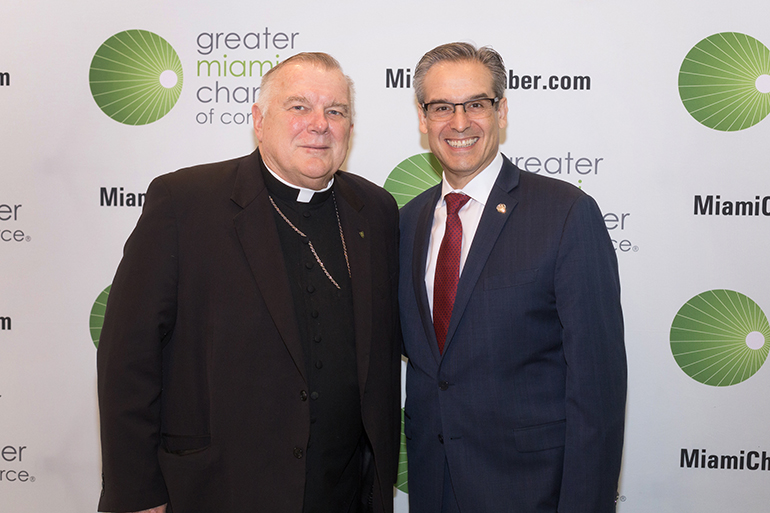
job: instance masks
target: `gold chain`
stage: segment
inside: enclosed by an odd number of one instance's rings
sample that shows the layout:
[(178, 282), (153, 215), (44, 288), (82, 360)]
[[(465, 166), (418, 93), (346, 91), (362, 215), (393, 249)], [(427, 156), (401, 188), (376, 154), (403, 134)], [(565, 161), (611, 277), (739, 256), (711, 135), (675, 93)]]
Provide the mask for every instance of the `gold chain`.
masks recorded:
[[(310, 239), (289, 220), (275, 203), (272, 196), (268, 195), (271, 204), (281, 217), (297, 234), (306, 239), (310, 249), (320, 267), (331, 282), (338, 290), (342, 288), (333, 278), (318, 255)], [(332, 192), (332, 196), (335, 208), (335, 212), (341, 240), (349, 278), (351, 277), (350, 265), (344, 236), (341, 225), (336, 199), (333, 190)]]

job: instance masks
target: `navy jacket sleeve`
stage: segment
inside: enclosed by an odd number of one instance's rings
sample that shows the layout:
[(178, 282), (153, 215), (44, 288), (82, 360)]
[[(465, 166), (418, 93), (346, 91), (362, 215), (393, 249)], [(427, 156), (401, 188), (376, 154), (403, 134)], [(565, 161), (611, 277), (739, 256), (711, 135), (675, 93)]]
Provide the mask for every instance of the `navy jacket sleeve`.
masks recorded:
[(623, 320), (620, 302), (620, 288), (616, 257), (598, 207), (590, 196), (582, 195), (575, 202), (566, 220), (557, 258), (554, 283), (558, 314), (563, 330), (563, 348), (567, 367), (565, 404), (566, 410), (566, 434), (563, 476), (558, 511), (562, 513), (613, 512), (621, 457), (624, 426), (627, 370), (623, 336)]

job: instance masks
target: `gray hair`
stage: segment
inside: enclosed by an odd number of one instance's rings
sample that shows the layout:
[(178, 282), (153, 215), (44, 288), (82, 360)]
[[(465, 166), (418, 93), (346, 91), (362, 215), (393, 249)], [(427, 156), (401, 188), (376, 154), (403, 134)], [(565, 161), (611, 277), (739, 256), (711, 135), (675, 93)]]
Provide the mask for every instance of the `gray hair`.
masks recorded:
[(503, 98), (506, 84), (506, 69), (502, 58), (498, 52), (488, 46), (477, 48), (470, 43), (454, 42), (441, 45), (427, 52), (420, 60), (415, 69), (413, 82), (418, 103), (422, 105), (425, 101), (424, 80), (429, 69), (440, 62), (477, 62), (483, 65), (490, 71), (493, 82), (493, 94), (499, 98)]
[(296, 54), (281, 62), (277, 65), (269, 70), (262, 76), (260, 88), (257, 100), (257, 104), (264, 115), (272, 98), (274, 78), (283, 67), (290, 64), (303, 63), (314, 65), (328, 71), (339, 71), (343, 76), (347, 82), (351, 113), (351, 121), (354, 113), (354, 85), (352, 80), (349, 76), (345, 75), (338, 61), (329, 54), (321, 52), (304, 52)]

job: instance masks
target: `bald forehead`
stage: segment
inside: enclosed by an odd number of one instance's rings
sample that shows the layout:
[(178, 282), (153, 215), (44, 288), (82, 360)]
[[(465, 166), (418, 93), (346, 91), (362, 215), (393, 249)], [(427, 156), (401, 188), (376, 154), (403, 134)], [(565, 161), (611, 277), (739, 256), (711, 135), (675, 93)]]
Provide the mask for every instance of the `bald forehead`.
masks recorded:
[(347, 82), (346, 78), (341, 69), (325, 66), (320, 63), (299, 61), (283, 66), (275, 71), (276, 74), (275, 79), (284, 79), (294, 77), (300, 74), (317, 73), (327, 76), (336, 78), (343, 82)]
[(312, 63), (306, 63), (300, 62), (277, 70), (277, 74), (274, 78), (275, 82), (283, 89), (290, 88), (299, 79), (311, 75), (317, 77), (320, 86), (321, 80), (327, 84), (336, 82), (344, 88), (348, 101), (351, 93), (350, 86), (347, 78), (341, 70), (334, 68), (329, 68)]

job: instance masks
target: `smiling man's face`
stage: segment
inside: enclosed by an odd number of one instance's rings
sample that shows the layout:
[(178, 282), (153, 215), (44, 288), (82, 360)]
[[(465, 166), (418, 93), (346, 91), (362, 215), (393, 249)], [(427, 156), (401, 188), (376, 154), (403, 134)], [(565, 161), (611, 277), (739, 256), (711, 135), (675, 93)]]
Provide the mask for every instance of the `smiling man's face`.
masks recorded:
[(323, 189), (345, 160), (352, 131), (352, 109), (347, 80), (339, 70), (328, 70), (313, 64), (299, 62), (277, 71), (265, 112), (255, 103), (253, 107), (254, 126), (259, 143), (260, 154), (268, 167), (286, 181), (297, 186), (317, 190)]
[[(441, 163), (448, 181), (453, 188), (460, 189), (494, 160), (499, 150), (499, 131), (507, 125), (507, 100), (502, 98), (495, 109), (486, 117), (479, 119), (469, 119), (460, 105), (456, 107), (454, 115), (447, 120), (433, 121), (427, 119), (424, 110), (419, 109), (420, 131), (427, 134), (431, 150)], [(471, 61), (454, 62), (448, 61), (433, 65), (424, 76), (425, 103), (437, 102), (460, 103), (473, 99), (494, 97), (492, 74), (483, 64)]]

